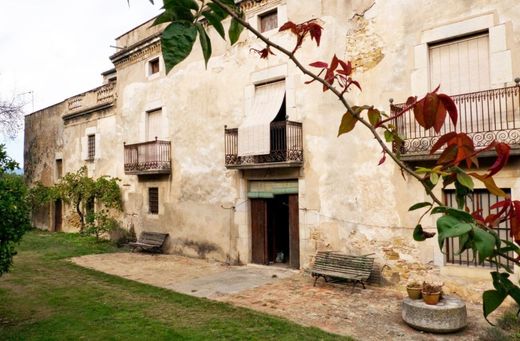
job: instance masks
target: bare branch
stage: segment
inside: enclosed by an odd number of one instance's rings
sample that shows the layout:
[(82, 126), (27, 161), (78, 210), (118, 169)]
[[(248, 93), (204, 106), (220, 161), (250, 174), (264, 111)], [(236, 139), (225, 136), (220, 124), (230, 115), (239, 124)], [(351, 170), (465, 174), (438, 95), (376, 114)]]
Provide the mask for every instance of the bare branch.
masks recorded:
[(12, 139), (16, 138), (16, 136), (22, 127), (23, 107), (25, 105), (14, 98), (9, 101), (0, 100), (0, 133)]

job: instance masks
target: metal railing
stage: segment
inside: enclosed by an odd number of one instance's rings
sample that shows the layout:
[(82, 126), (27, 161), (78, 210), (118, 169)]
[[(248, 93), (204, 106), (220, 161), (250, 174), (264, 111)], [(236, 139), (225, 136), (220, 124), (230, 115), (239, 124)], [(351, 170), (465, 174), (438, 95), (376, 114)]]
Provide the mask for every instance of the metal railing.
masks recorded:
[[(458, 122), (455, 131), (467, 133), (472, 139), (476, 148), (484, 147), (494, 140), (507, 143), (511, 145), (520, 145), (520, 79), (515, 79), (517, 85), (503, 88), (487, 90), (451, 96), (458, 109)], [(404, 143), (400, 151), (403, 156), (414, 156), (428, 155), (431, 148), (442, 134), (455, 130), (447, 114), (446, 121), (439, 134), (435, 133), (433, 129), (426, 131), (417, 124), (413, 116), (413, 109), (396, 119), (394, 123), (400, 136), (404, 137)], [(406, 105), (404, 103), (394, 105), (390, 99), (390, 107), (392, 115), (398, 114)], [(397, 151), (394, 143), (394, 152)]]
[(142, 143), (130, 144), (124, 144), (124, 169), (126, 174), (169, 174), (171, 171), (171, 145), (170, 141), (166, 141), (158, 140), (157, 137), (154, 141), (150, 141)]
[(231, 129), (225, 128), (225, 163), (226, 167), (231, 167), (250, 166), (259, 164), (274, 163), (294, 163), (299, 164), (303, 163), (303, 143), (302, 124), (298, 122), (288, 121), (279, 121), (270, 123), (270, 153), (265, 155), (243, 156), (238, 156), (238, 128)]

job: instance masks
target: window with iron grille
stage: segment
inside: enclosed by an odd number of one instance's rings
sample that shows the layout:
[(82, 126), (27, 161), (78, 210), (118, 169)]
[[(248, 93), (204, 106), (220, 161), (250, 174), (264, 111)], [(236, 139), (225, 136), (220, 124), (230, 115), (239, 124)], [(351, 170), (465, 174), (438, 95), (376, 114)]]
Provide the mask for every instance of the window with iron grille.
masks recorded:
[(274, 10), (264, 13), (258, 16), (260, 32), (265, 32), (270, 30), (275, 29), (278, 27), (278, 14), (277, 9), (274, 9)]
[(148, 189), (149, 213), (152, 214), (158, 214), (159, 212), (159, 195), (158, 188), (156, 187), (152, 187)]
[[(476, 266), (488, 268), (495, 268), (494, 264), (487, 261), (479, 265), (477, 255), (470, 249), (458, 254), (461, 247), (459, 237), (447, 239), (445, 243), (446, 263), (450, 264), (470, 266)], [(484, 218), (491, 213), (498, 213), (498, 209), (489, 210), (491, 206), (502, 199), (483, 189), (475, 189), (473, 193), (469, 195), (466, 204), (470, 211), (474, 212), (481, 209), (481, 214)], [(495, 229), (495, 231), (501, 239), (507, 240), (511, 240), (509, 220), (499, 224)], [(444, 199), (447, 206), (457, 207), (456, 201), (455, 190), (444, 190)], [(499, 257), (499, 262), (504, 265), (508, 266), (512, 269), (514, 263), (502, 257)], [(510, 195), (510, 189), (502, 189), (505, 193)], [(512, 252), (508, 256), (515, 257)]]
[(155, 58), (155, 59), (149, 61), (148, 64), (149, 70), (148, 70), (149, 75), (152, 75), (158, 73), (160, 69), (159, 58)]
[(95, 156), (95, 135), (88, 135), (88, 160), (94, 160)]

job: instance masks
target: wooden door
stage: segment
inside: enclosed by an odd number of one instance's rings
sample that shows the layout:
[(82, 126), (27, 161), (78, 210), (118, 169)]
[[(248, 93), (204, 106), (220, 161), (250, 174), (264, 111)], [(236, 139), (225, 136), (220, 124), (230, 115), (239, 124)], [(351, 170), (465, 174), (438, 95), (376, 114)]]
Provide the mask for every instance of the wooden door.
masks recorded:
[(299, 269), (300, 265), (299, 242), (299, 215), (298, 194), (288, 195), (289, 203), (289, 260), (291, 268)]
[(62, 201), (60, 200), (56, 200), (54, 206), (55, 210), (54, 215), (54, 231), (61, 231), (62, 229)]
[(258, 264), (268, 264), (267, 239), (267, 201), (264, 199), (251, 199), (251, 212), (252, 258), (252, 262)]

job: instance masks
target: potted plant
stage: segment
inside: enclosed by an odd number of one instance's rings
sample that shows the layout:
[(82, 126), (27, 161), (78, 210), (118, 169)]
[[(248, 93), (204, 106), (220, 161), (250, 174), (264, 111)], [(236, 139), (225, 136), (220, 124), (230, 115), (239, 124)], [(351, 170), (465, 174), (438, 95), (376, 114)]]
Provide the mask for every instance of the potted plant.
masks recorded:
[(422, 296), (425, 303), (431, 305), (435, 305), (439, 302), (442, 290), (443, 284), (442, 282), (426, 281), (424, 283), (423, 281), (422, 292)]
[(406, 288), (408, 295), (410, 299), (420, 299), (421, 297), (422, 285), (421, 281), (420, 281), (416, 279), (410, 279), (407, 284)]

